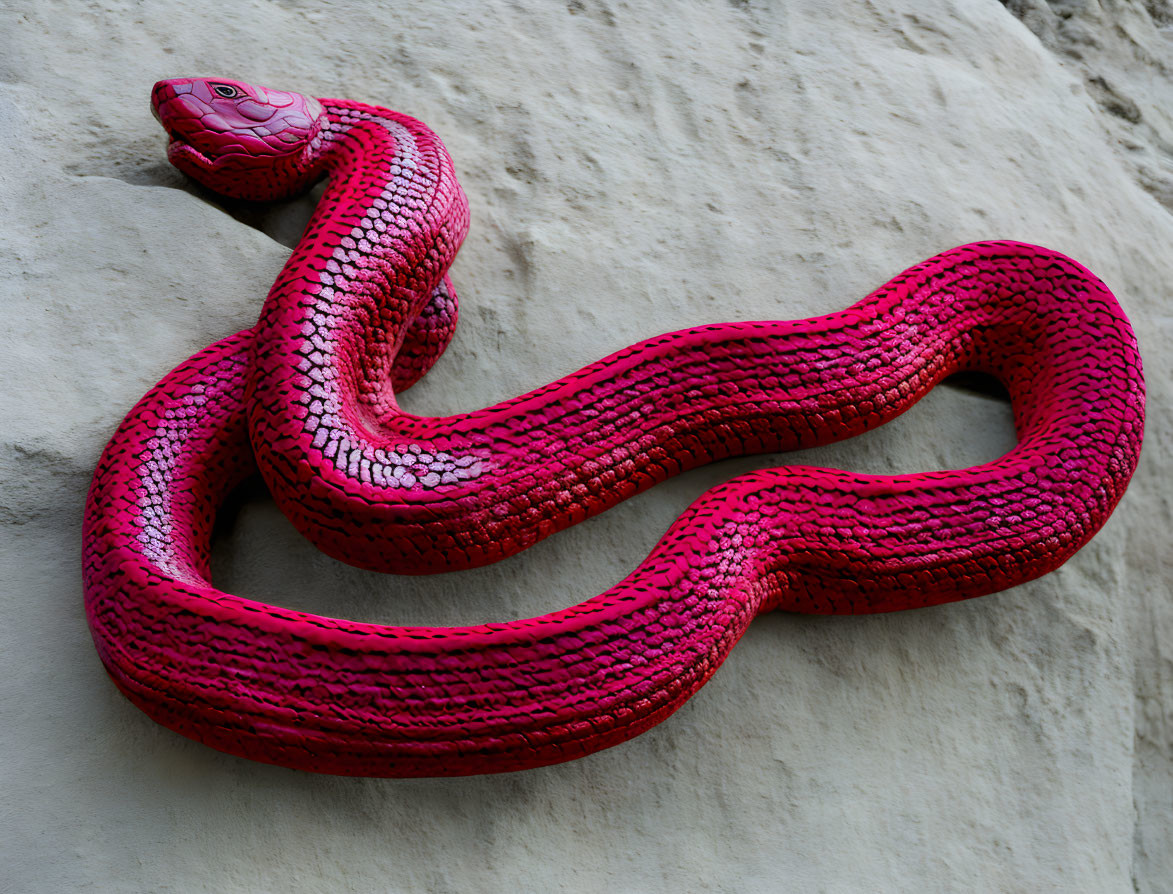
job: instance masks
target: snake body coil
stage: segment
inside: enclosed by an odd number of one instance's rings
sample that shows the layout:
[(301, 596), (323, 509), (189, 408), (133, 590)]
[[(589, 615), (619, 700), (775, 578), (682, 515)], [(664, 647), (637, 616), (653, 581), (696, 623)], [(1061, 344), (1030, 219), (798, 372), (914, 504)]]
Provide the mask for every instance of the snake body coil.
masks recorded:
[[(708, 679), (757, 613), (773, 610), (848, 614), (913, 608), (986, 594), (1030, 580), (1059, 566), (1094, 535), (1119, 500), (1138, 460), (1143, 428), (1143, 380), (1133, 332), (1110, 291), (1082, 266), (1054, 251), (1013, 242), (976, 243), (947, 251), (900, 274), (846, 311), (808, 320), (711, 325), (652, 338), (518, 398), (473, 413), (419, 418), (399, 410), (394, 395), (426, 372), (450, 339), (457, 308), (447, 270), (467, 230), (468, 210), (443, 144), (423, 124), (399, 113), (348, 101), (316, 100), (230, 81), (185, 79), (156, 84), (152, 104), (171, 137), (174, 164), (218, 191), (255, 200), (286, 195), (329, 173), (330, 186), (253, 327), (210, 346), (169, 373), (126, 417), (98, 463), (86, 510), (83, 557), (87, 616), (102, 660), (121, 691), (158, 722), (214, 747), (258, 760), (323, 772), (384, 776), (451, 775), (519, 769), (567, 760), (624, 741), (666, 718)], [(1019, 441), (1010, 454), (972, 469), (880, 477), (802, 466), (744, 474), (704, 494), (676, 521), (641, 565), (611, 590), (566, 610), (517, 622), (446, 628), (380, 626), (305, 614), (229, 595), (214, 588), (208, 573), (212, 522), (221, 499), (257, 464), (282, 510), (324, 551), (352, 564), (407, 574), (466, 568), (498, 560), (686, 469), (729, 456), (814, 446), (858, 434), (902, 413), (944, 377), (962, 369), (992, 373), (1010, 393)]]

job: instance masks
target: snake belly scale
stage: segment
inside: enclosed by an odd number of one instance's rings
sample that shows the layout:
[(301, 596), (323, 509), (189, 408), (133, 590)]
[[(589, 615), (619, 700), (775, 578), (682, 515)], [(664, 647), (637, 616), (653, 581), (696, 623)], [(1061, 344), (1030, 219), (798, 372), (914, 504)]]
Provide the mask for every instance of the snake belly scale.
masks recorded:
[[(773, 610), (846, 614), (914, 608), (991, 593), (1037, 577), (1059, 566), (1095, 534), (1120, 499), (1137, 462), (1143, 433), (1144, 386), (1135, 337), (1115, 298), (1091, 272), (1056, 251), (1006, 240), (959, 246), (908, 269), (842, 312), (806, 320), (715, 324), (653, 337), (516, 399), (473, 412), (433, 419), (405, 414), (394, 397), (428, 370), (452, 337), (457, 297), (446, 272), (468, 228), (468, 208), (445, 148), (427, 126), (405, 115), (357, 102), (311, 98), (223, 79), (178, 79), (157, 83), (151, 103), (170, 137), (169, 156), (178, 168), (221, 193), (248, 199), (278, 198), (331, 178), (312, 220), (270, 292), (256, 326), (213, 344), (168, 373), (126, 417), (100, 458), (85, 510), (83, 556), (86, 612), (98, 651), (116, 685), (153, 719), (187, 736), (252, 759), (320, 772), (379, 776), (454, 775), (522, 769), (575, 758), (629, 739), (669, 716), (710, 677), (757, 613)], [(882, 477), (794, 465), (742, 475), (705, 493), (672, 525), (642, 564), (604, 594), (543, 617), (466, 627), (387, 627), (298, 612), (223, 593), (209, 579), (209, 554), (214, 514), (228, 491), (258, 467), (281, 509), (320, 549), (348, 563), (403, 574), (471, 568), (509, 556), (679, 472), (725, 457), (814, 446), (858, 434), (900, 414), (946, 376), (965, 369), (993, 374), (1010, 394), (1019, 442), (1005, 457), (969, 469)]]

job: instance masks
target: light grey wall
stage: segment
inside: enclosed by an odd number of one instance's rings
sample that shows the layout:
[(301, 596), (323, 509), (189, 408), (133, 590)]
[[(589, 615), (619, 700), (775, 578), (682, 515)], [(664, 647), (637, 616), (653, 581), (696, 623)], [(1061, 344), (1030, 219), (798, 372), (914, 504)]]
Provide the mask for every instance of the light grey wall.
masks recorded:
[[(2, 407), (0, 582), (0, 889), (17, 892), (93, 891), (1167, 891), (1172, 887), (1173, 608), (1170, 604), (1170, 303), (1173, 278), (1173, 20), (1164, 1), (1088, 4), (991, 1), (614, 2), (321, 5), (261, 0), (178, 5), (67, 1), (7, 4), (0, 13), (0, 264)], [(402, 402), (415, 413), (470, 409), (523, 392), (645, 336), (714, 320), (804, 317), (845, 307), (906, 266), (966, 240), (1012, 238), (1054, 246), (1088, 265), (1112, 286), (1139, 331), (1150, 390), (1148, 443), (1132, 488), (1104, 532), (1058, 573), (1008, 593), (920, 612), (863, 618), (761, 617), (713, 680), (674, 717), (635, 741), (574, 763), (503, 777), (404, 781), (325, 778), (221, 755), (156, 726), (114, 691), (92, 649), (81, 606), (78, 532), (86, 486), (101, 448), (124, 413), (164, 372), (206, 344), (252, 323), (309, 205), (231, 215), (168, 168), (146, 100), (154, 79), (207, 73), (387, 105), (425, 119), (447, 142), (472, 203), (473, 230), (452, 272), (462, 300), (462, 326), (447, 356)], [(979, 395), (942, 387), (898, 422), (856, 441), (795, 456), (733, 461), (688, 474), (498, 566), (445, 577), (398, 579), (352, 570), (317, 554), (258, 492), (245, 501), (216, 550), (216, 579), (223, 589), (317, 612), (386, 622), (467, 623), (544, 613), (602, 591), (637, 564), (674, 517), (705, 488), (744, 470), (791, 461), (871, 471), (922, 471), (991, 459), (1014, 443), (1008, 408)]]

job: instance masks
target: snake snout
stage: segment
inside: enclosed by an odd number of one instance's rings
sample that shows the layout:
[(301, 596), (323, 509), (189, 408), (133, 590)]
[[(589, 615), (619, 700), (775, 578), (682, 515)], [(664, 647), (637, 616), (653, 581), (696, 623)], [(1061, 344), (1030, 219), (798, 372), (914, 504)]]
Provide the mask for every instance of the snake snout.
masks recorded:
[(151, 99), (151, 109), (154, 116), (167, 132), (169, 140), (173, 142), (177, 140), (187, 142), (188, 137), (184, 133), (184, 124), (189, 125), (185, 130), (191, 130), (190, 124), (198, 124), (202, 110), (193, 98), (181, 99), (192, 92), (192, 79), (170, 79), (156, 82), (152, 90)]
[(152, 88), (151, 99), (151, 106), (152, 112), (156, 119), (165, 124), (163, 109), (167, 103), (179, 96), (191, 92), (193, 79), (186, 78), (168, 79), (157, 81)]

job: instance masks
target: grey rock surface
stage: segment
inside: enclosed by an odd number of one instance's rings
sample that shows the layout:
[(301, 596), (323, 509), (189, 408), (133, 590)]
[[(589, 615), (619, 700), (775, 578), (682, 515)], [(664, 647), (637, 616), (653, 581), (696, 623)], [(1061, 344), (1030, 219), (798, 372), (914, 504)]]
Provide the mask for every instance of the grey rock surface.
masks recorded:
[[(1166, 470), (1173, 467), (1173, 11), (1166, 0), (975, 0), (644, 2), (319, 4), (265, 0), (195, 4), (60, 1), (0, 5), (0, 300), (3, 304), (0, 586), (0, 891), (1018, 891), (1159, 892), (1173, 890), (1173, 508)], [(852, 618), (760, 617), (713, 680), (672, 719), (629, 743), (570, 764), (505, 776), (447, 780), (362, 780), (309, 775), (227, 757), (155, 726), (106, 679), (84, 623), (79, 572), (80, 519), (90, 472), (123, 414), (165, 371), (210, 342), (250, 324), (311, 208), (308, 198), (261, 210), (216, 200), (169, 168), (146, 98), (156, 78), (211, 74), (387, 105), (425, 119), (447, 142), (472, 205), (473, 230), (453, 269), (463, 320), (448, 354), (402, 401), (414, 413), (452, 413), (509, 398), (654, 333), (725, 319), (800, 318), (843, 308), (910, 264), (964, 241), (1007, 237), (1056, 247), (1091, 267), (1114, 289), (1139, 333), (1149, 388), (1149, 425), (1140, 469), (1116, 514), (1093, 542), (1054, 575), (996, 596), (910, 613)], [(852, 442), (800, 454), (735, 460), (686, 474), (493, 568), (429, 578), (392, 578), (348, 568), (314, 552), (255, 486), (225, 512), (214, 572), (223, 589), (298, 608), (387, 623), (469, 623), (545, 613), (603, 591), (640, 561), (675, 516), (707, 487), (748, 469), (795, 461), (881, 473), (966, 466), (1002, 454), (1014, 441), (1008, 406), (981, 393), (944, 385), (897, 422)]]

